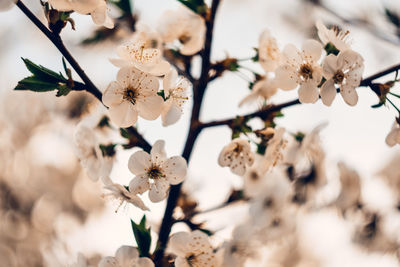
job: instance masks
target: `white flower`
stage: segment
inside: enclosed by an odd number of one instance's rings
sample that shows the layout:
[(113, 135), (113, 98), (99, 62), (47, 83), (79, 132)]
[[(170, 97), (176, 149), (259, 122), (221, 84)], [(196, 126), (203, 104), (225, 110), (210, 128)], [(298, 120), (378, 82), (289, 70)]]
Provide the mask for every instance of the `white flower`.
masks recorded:
[(116, 59), (110, 59), (111, 63), (118, 67), (132, 66), (144, 72), (148, 73), (152, 75), (159, 76), (166, 74), (170, 70), (170, 65), (167, 61), (163, 59), (162, 54), (162, 50), (158, 49), (161, 45), (161, 41), (160, 36), (154, 33), (145, 31), (136, 32), (131, 41), (117, 48), (117, 55), (120, 57)]
[(120, 127), (128, 127), (133, 125), (137, 122), (138, 115), (147, 120), (155, 120), (161, 113), (163, 102), (164, 102), (161, 96), (157, 95), (159, 84), (157, 77), (145, 73), (133, 67), (124, 67), (119, 70), (117, 77), (117, 81), (112, 82), (104, 92), (102, 100), (105, 105), (109, 107), (109, 112), (111, 120)]
[(339, 195), (334, 203), (343, 213), (350, 208), (356, 208), (359, 203), (360, 203), (361, 199), (361, 184), (360, 177), (356, 171), (350, 168), (342, 162), (338, 162), (338, 167), (340, 174), (341, 190)]
[(230, 143), (224, 147), (220, 153), (218, 160), (219, 165), (223, 167), (229, 166), (232, 172), (240, 176), (244, 175), (246, 170), (246, 166), (251, 166), (254, 161), (254, 157), (251, 151), (250, 145), (248, 141), (242, 139), (236, 138)]
[(179, 232), (174, 234), (170, 237), (169, 244), (169, 248), (172, 254), (176, 254), (175, 265), (177, 267), (218, 267), (220, 263), (218, 257), (214, 254), (212, 246), (211, 246), (207, 235), (199, 230), (196, 230), (190, 233), (186, 232)]
[(359, 86), (364, 68), (363, 59), (357, 52), (350, 50), (346, 50), (339, 53), (338, 56), (331, 54), (326, 57), (323, 63), (323, 73), (326, 80), (322, 86), (320, 93), (322, 101), (325, 105), (330, 106), (337, 94), (335, 84), (339, 86), (341, 95), (347, 104), (353, 106), (358, 102), (358, 96), (355, 88)]
[(137, 248), (129, 246), (121, 246), (116, 252), (115, 257), (108, 256), (103, 258), (99, 263), (98, 267), (154, 267), (154, 264), (150, 258), (144, 257), (139, 257), (139, 253)]
[(55, 9), (61, 11), (74, 11), (78, 13), (83, 15), (90, 14), (94, 23), (98, 25), (101, 25), (108, 28), (113, 28), (114, 24), (112, 20), (107, 13), (107, 5), (105, 0), (49, 0), (50, 5)]
[(206, 28), (204, 19), (200, 16), (194, 13), (186, 8), (180, 8), (176, 10), (168, 10), (162, 15), (160, 20), (158, 29), (165, 43), (172, 44), (177, 43), (180, 53), (184, 55), (192, 55), (196, 53), (201, 50), (204, 44)]
[(99, 178), (102, 179), (110, 174), (113, 164), (113, 157), (108, 156), (104, 156), (101, 150), (94, 131), (82, 123), (77, 126), (74, 136), (75, 150), (78, 157), (82, 166), (86, 171), (90, 179), (96, 182)]
[(18, 0), (1, 0), (0, 3), (0, 11), (5, 11), (13, 7), (17, 1)]
[(259, 39), (259, 47), (258, 49), (259, 61), (261, 65), (266, 72), (275, 71), (275, 70), (279, 64), (281, 56), (280, 51), (275, 38), (271, 36), (269, 30), (264, 30)]
[(253, 86), (251, 93), (242, 100), (239, 104), (239, 106), (241, 106), (246, 103), (250, 103), (256, 101), (265, 101), (272, 97), (274, 95), (275, 95), (278, 89), (273, 79), (267, 77), (263, 77), (262, 79), (257, 81)]
[(289, 181), (282, 171), (279, 175), (270, 176), (263, 190), (263, 194), (261, 194), (255, 199), (251, 203), (249, 210), (251, 220), (250, 224), (255, 228), (256, 236), (259, 240), (264, 242), (279, 239), (290, 233), (294, 228), (295, 219), (293, 216), (294, 209), (291, 205), (292, 190)]
[(395, 123), (393, 125), (391, 130), (387, 136), (385, 140), (387, 145), (391, 147), (395, 146), (396, 144), (400, 144), (400, 125), (396, 120)]
[(246, 222), (246, 223), (235, 227), (232, 234), (232, 239), (222, 245), (222, 248), (224, 253), (223, 266), (230, 267), (240, 267), (245, 266), (246, 261), (251, 258), (257, 258), (257, 250), (261, 245), (257, 241), (254, 235), (252, 226), (250, 222)]
[(316, 27), (318, 31), (318, 35), (320, 39), (324, 46), (325, 46), (329, 43), (333, 45), (340, 51), (349, 49), (350, 47), (348, 43), (348, 38), (349, 31), (344, 32), (339, 29), (338, 27), (334, 27), (331, 29), (327, 29), (327, 28), (319, 19), (316, 23)]
[(136, 194), (141, 194), (149, 190), (149, 197), (152, 202), (159, 202), (167, 197), (170, 184), (175, 185), (181, 183), (185, 179), (187, 171), (187, 164), (185, 159), (180, 156), (175, 156), (168, 158), (166, 157), (166, 153), (164, 148), (165, 142), (161, 140), (157, 140), (153, 146), (150, 154), (144, 151), (137, 151), (130, 157), (128, 165), (129, 169), (136, 177), (129, 183), (129, 191)]
[(317, 86), (318, 86), (322, 78), (322, 68), (317, 62), (321, 56), (322, 52), (322, 47), (320, 43), (314, 40), (306, 40), (302, 46), (302, 51), (299, 51), (294, 45), (290, 44), (286, 45), (283, 51), (283, 64), (276, 69), (275, 74), (276, 85), (283, 90), (290, 90), (296, 88), (299, 84), (300, 86), (298, 93), (299, 95), (299, 100), (303, 103), (313, 103), (318, 100), (319, 94)]
[(265, 164), (264, 164), (259, 168), (265, 172), (269, 170), (272, 167), (276, 166), (278, 162), (282, 160), (283, 158), (283, 151), (286, 147), (287, 141), (284, 137), (285, 129), (283, 128), (279, 128), (275, 129), (271, 128), (268, 128), (264, 130), (267, 135), (272, 135), (272, 139), (268, 140), (267, 147), (266, 149), (264, 159), (265, 157)]
[(255, 157), (254, 164), (250, 167), (246, 169), (246, 172), (243, 177), (244, 181), (243, 191), (246, 196), (251, 198), (256, 196), (261, 193), (264, 185), (267, 178), (265, 167), (266, 163), (265, 157), (261, 155), (255, 153)]
[(183, 78), (178, 78), (178, 74), (175, 69), (171, 69), (169, 73), (165, 76), (163, 80), (163, 84), (164, 94), (167, 100), (165, 101), (163, 109), (161, 115), (163, 126), (167, 126), (173, 124), (178, 121), (182, 114), (182, 107), (184, 103), (188, 100), (187, 90), (190, 85), (190, 83), (187, 79)]
[(103, 179), (104, 184), (106, 189), (110, 191), (109, 195), (111, 196), (120, 202), (120, 203), (117, 209), (125, 202), (130, 203), (139, 208), (145, 211), (150, 209), (143, 203), (143, 202), (137, 194), (130, 191), (124, 186), (123, 186), (119, 184), (113, 183), (109, 177), (107, 177)]

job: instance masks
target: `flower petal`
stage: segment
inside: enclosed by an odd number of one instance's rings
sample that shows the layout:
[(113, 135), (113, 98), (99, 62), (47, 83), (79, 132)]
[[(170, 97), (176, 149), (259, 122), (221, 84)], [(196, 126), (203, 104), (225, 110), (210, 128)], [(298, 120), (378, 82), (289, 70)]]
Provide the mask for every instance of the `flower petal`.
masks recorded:
[(190, 233), (186, 232), (179, 232), (174, 234), (170, 237), (168, 245), (171, 252), (179, 257), (185, 258), (187, 253), (190, 252), (190, 247), (189, 249), (188, 245), (192, 240)]
[(118, 261), (117, 262), (116, 258), (108, 256), (109, 257), (106, 257), (102, 258), (98, 265), (98, 267), (114, 267), (119, 266)]
[(156, 179), (153, 184), (152, 183), (150, 189), (149, 193), (149, 197), (152, 202), (159, 202), (163, 200), (167, 197), (169, 188), (169, 184), (165, 179), (159, 178), (160, 179)]
[(187, 172), (187, 165), (186, 161), (183, 157), (179, 156), (174, 156), (164, 161), (161, 167), (163, 171), (163, 172), (166, 176), (166, 178), (170, 184), (175, 185), (180, 183), (183, 182), (186, 176)]
[(295, 68), (291, 66), (287, 65), (283, 65), (283, 66), (278, 67), (275, 72), (275, 76), (274, 83), (275, 85), (283, 90), (291, 90), (297, 87), (298, 83), (298, 73), (297, 73)]
[(168, 90), (173, 87), (175, 84), (178, 78), (178, 74), (176, 69), (175, 68), (171, 68), (169, 72), (167, 73), (163, 79), (163, 88), (165, 93), (170, 91)]
[(322, 47), (321, 43), (315, 40), (311, 39), (307, 40), (302, 44), (302, 49), (304, 57), (307, 60), (318, 61), (321, 56), (322, 52)]
[(325, 81), (321, 88), (320, 94), (323, 104), (330, 106), (332, 103), (337, 93), (337, 91), (334, 85), (334, 81), (331, 79), (326, 81)]
[(331, 79), (338, 69), (337, 62), (337, 56), (330, 54), (324, 60), (322, 65), (324, 77), (328, 80)]
[(162, 125), (165, 127), (173, 124), (177, 122), (180, 118), (182, 114), (181, 108), (176, 105), (171, 101), (171, 102), (167, 104), (165, 101), (164, 106), (161, 116), (162, 118)]
[(135, 124), (137, 120), (138, 116), (137, 110), (136, 109), (134, 105), (127, 101), (124, 101), (118, 105), (112, 106), (109, 109), (109, 114), (112, 121), (114, 123), (120, 127), (124, 128), (129, 127)]
[(158, 164), (162, 162), (166, 159), (165, 142), (164, 140), (157, 140), (152, 147), (150, 154), (151, 155), (151, 159), (154, 164)]
[(119, 105), (123, 100), (123, 95), (122, 93), (124, 89), (121, 86), (118, 82), (114, 81), (115, 82), (111, 82), (105, 91), (102, 97), (102, 102), (108, 107), (116, 105)]
[(131, 192), (133, 194), (142, 194), (150, 189), (150, 185), (148, 176), (146, 175), (148, 174), (142, 174), (133, 178), (129, 184), (129, 192)]
[(139, 115), (143, 118), (147, 120), (153, 120), (157, 119), (160, 115), (162, 110), (164, 101), (163, 101), (162, 97), (158, 95), (153, 95), (155, 96), (149, 96), (141, 98), (137, 100), (137, 103)]
[(134, 247), (130, 246), (121, 246), (116, 252), (115, 257), (117, 260), (119, 264), (119, 266), (132, 266), (133, 263), (134, 265), (139, 257), (139, 253), (138, 250)]
[(283, 58), (286, 62), (288, 64), (295, 65), (299, 65), (302, 63), (302, 59), (300, 51), (292, 44), (289, 44), (285, 46), (282, 52)]
[(137, 266), (144, 267), (153, 267), (155, 266), (153, 262), (150, 258), (144, 257), (140, 257), (137, 262)]
[(149, 168), (151, 167), (152, 163), (150, 156), (147, 152), (143, 151), (138, 151), (136, 152), (130, 156), (128, 163), (128, 167), (131, 172), (136, 175), (140, 175), (146, 173)]
[(318, 100), (319, 94), (317, 86), (312, 82), (306, 82), (302, 84), (301, 85), (298, 92), (299, 97), (299, 101), (302, 103), (314, 103)]
[(348, 105), (353, 106), (357, 104), (358, 100), (358, 95), (354, 87), (348, 85), (344, 85), (340, 88), (340, 92), (344, 100)]

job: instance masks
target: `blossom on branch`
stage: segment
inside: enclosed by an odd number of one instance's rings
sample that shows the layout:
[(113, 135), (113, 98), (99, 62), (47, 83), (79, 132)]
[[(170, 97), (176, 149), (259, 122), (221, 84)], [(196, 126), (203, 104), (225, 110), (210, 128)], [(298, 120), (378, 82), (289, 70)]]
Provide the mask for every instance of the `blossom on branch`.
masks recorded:
[(305, 103), (314, 103), (318, 100), (319, 94), (318, 86), (322, 78), (322, 67), (316, 62), (320, 59), (322, 52), (322, 47), (320, 43), (314, 40), (306, 40), (302, 46), (302, 51), (299, 51), (294, 45), (290, 44), (286, 45), (282, 53), (282, 58), (283, 57), (281, 65), (275, 70), (275, 80), (278, 87), (284, 90), (290, 90), (295, 89), (299, 84), (300, 86), (298, 93), (300, 102)]
[(254, 157), (251, 151), (250, 145), (248, 141), (242, 139), (236, 138), (230, 143), (224, 147), (220, 153), (218, 160), (218, 164), (223, 167), (229, 166), (232, 172), (240, 176), (244, 175), (246, 170), (246, 166), (251, 166), (254, 162)]
[(281, 54), (275, 38), (271, 36), (270, 31), (268, 30), (264, 30), (259, 39), (259, 45), (258, 50), (259, 62), (265, 71), (268, 72), (275, 71), (275, 70), (279, 64), (281, 58)]
[(137, 151), (129, 159), (128, 167), (131, 172), (137, 176), (129, 183), (129, 192), (136, 194), (142, 194), (147, 191), (149, 191), (149, 197), (152, 202), (160, 202), (168, 196), (169, 185), (176, 185), (184, 181), (187, 171), (187, 164), (185, 159), (180, 156), (175, 156), (167, 158), (166, 153), (164, 148), (165, 142), (161, 140), (156, 141), (151, 150), (150, 154), (144, 151)]
[(341, 30), (336, 26), (335, 26), (330, 29), (328, 29), (319, 19), (316, 23), (316, 27), (318, 31), (318, 34), (319, 38), (323, 44), (325, 46), (330, 44), (340, 51), (344, 51), (345, 50), (350, 49), (350, 47), (348, 37), (349, 31), (345, 31), (345, 32)]
[(50, 5), (55, 9), (59, 11), (74, 11), (80, 14), (86, 15), (89, 14), (91, 15), (92, 19), (95, 24), (103, 26), (107, 28), (113, 28), (114, 24), (112, 20), (107, 13), (107, 5), (105, 0), (49, 0)]
[(82, 123), (77, 126), (74, 136), (75, 150), (77, 157), (78, 157), (83, 168), (86, 170), (87, 174), (91, 180), (96, 181), (99, 179), (102, 179), (108, 176), (112, 170), (114, 158), (109, 155), (104, 155), (100, 148), (100, 145), (95, 134), (94, 130), (90, 128)]
[(145, 73), (133, 67), (125, 67), (120, 69), (117, 75), (117, 81), (111, 82), (103, 95), (102, 100), (105, 105), (109, 107), (110, 120), (120, 127), (128, 127), (135, 124), (139, 116), (147, 120), (155, 120), (161, 113), (163, 102), (162, 96), (157, 95), (159, 84), (157, 77)]
[(251, 93), (243, 99), (241, 101), (238, 106), (242, 106), (243, 104), (250, 103), (257, 101), (261, 101), (262, 102), (267, 100), (277, 93), (278, 88), (275, 83), (273, 79), (269, 77), (263, 77), (263, 78), (259, 80), (253, 85)]
[(190, 233), (186, 232), (179, 232), (174, 234), (170, 237), (169, 244), (169, 248), (171, 252), (177, 256), (175, 260), (175, 267), (216, 267), (220, 266), (219, 257), (216, 256), (210, 243), (207, 235), (199, 230), (196, 230)]
[(139, 253), (137, 248), (129, 246), (121, 246), (116, 252), (114, 257), (109, 256), (103, 258), (99, 263), (98, 267), (154, 267), (154, 264), (150, 258), (144, 257), (139, 257)]
[(161, 16), (158, 29), (165, 43), (169, 44), (178, 48), (181, 54), (186, 55), (192, 55), (198, 52), (203, 48), (205, 37), (206, 28), (204, 18), (183, 7), (176, 10), (168, 10)]
[(161, 40), (159, 36), (155, 33), (144, 31), (140, 31), (135, 34), (130, 42), (122, 45), (117, 48), (117, 55), (120, 57), (115, 59), (110, 59), (111, 63), (118, 67), (123, 67), (132, 66), (144, 72), (148, 73), (152, 75), (159, 76), (166, 74), (170, 70), (170, 65), (167, 61), (163, 59), (162, 54), (162, 50), (159, 48), (161, 44)]
[(181, 116), (183, 111), (182, 107), (188, 99), (187, 90), (190, 85), (190, 83), (187, 79), (178, 77), (178, 73), (175, 69), (171, 69), (169, 73), (164, 77), (163, 81), (163, 85), (164, 95), (166, 99), (161, 115), (163, 126), (167, 126), (173, 124), (177, 122)]
[(355, 88), (360, 85), (364, 68), (363, 59), (361, 55), (352, 50), (346, 50), (341, 52), (336, 56), (332, 54), (328, 55), (323, 62), (323, 74), (326, 80), (322, 86), (320, 93), (322, 101), (325, 105), (330, 106), (334, 99), (337, 93), (335, 84), (340, 87), (340, 92), (343, 98), (348, 105), (353, 106), (357, 104), (358, 100), (358, 95)]

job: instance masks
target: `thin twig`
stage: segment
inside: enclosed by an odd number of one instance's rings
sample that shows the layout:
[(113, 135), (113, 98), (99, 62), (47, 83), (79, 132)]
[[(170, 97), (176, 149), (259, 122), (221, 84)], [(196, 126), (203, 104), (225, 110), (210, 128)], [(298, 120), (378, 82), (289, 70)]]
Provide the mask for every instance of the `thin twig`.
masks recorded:
[[(256, 117), (261, 117), (261, 118), (265, 117), (271, 113), (274, 112), (280, 111), (281, 109), (296, 105), (302, 103), (298, 100), (300, 99), (297, 99), (277, 105), (269, 106), (261, 110), (255, 112), (240, 116), (245, 119)], [(387, 75), (396, 71), (400, 69), (400, 64), (398, 64), (368, 77), (362, 80), (359, 87), (368, 87), (372, 85), (372, 81)], [(201, 129), (212, 127), (220, 126), (224, 125), (228, 125), (228, 126), (233, 124), (236, 118), (231, 118), (229, 119), (213, 121), (205, 123), (201, 123), (199, 127), (203, 128)]]
[[(202, 129), (199, 126), (199, 117), (204, 94), (208, 84), (209, 77), (211, 48), (212, 42), (214, 23), (217, 10), (221, 0), (213, 0), (210, 11), (210, 15), (206, 21), (206, 32), (204, 48), (201, 53), (202, 61), (202, 65), (200, 78), (193, 83), (193, 104), (188, 136), (186, 142), (182, 155), (186, 159), (188, 163), (196, 140)], [(159, 235), (157, 245), (157, 249), (154, 254), (154, 261), (156, 266), (162, 266), (162, 262), (165, 250), (168, 242), (170, 232), (174, 221), (172, 216), (180, 194), (182, 183), (171, 187), (166, 207), (160, 229), (159, 230)]]

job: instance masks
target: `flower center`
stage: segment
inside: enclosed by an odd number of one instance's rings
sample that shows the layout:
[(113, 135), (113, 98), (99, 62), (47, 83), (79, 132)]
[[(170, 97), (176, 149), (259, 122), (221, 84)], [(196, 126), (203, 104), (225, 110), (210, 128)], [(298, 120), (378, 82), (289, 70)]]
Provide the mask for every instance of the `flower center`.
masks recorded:
[(333, 79), (336, 84), (341, 84), (343, 82), (344, 78), (344, 73), (340, 70), (339, 70), (334, 74)]
[(153, 166), (148, 170), (147, 175), (152, 179), (158, 179), (165, 176), (161, 171), (158, 166)]
[(303, 64), (300, 66), (299, 75), (303, 77), (305, 80), (312, 79), (313, 77), (313, 70), (311, 65), (307, 63), (308, 64)]
[(134, 105), (136, 104), (136, 99), (137, 95), (136, 91), (132, 88), (127, 88), (124, 94), (123, 99), (124, 99), (130, 102)]
[(190, 41), (191, 37), (188, 35), (184, 34), (179, 37), (179, 42), (183, 44), (185, 44)]

